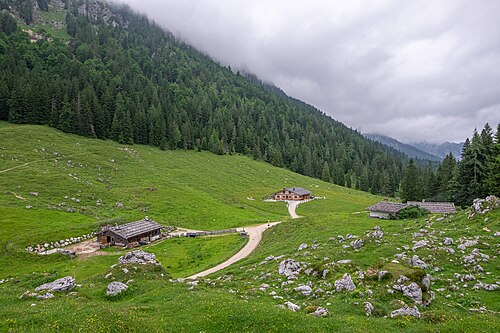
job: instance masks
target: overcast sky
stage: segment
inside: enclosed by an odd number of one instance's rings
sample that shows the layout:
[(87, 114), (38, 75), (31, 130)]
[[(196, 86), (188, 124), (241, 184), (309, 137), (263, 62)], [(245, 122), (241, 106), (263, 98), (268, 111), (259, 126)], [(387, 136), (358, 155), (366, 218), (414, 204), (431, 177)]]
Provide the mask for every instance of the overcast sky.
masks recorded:
[(255, 74), (263, 80), (274, 83), (289, 95), (309, 103), (350, 127), (366, 132), (385, 134), (403, 141), (462, 141), (471, 135), (475, 126), (480, 130), (487, 121), (495, 128), (500, 120), (500, 0), (372, 0), (318, 1), (268, 0), (119, 0), (144, 13), (184, 40), (223, 64)]

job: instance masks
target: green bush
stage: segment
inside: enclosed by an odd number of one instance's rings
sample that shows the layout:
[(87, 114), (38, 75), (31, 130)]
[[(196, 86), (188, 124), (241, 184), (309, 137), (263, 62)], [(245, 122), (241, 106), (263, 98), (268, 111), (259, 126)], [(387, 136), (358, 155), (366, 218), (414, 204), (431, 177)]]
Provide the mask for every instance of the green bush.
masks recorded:
[(403, 219), (418, 218), (426, 215), (430, 213), (428, 210), (415, 206), (409, 206), (404, 208), (399, 211), (398, 216), (399, 219)]

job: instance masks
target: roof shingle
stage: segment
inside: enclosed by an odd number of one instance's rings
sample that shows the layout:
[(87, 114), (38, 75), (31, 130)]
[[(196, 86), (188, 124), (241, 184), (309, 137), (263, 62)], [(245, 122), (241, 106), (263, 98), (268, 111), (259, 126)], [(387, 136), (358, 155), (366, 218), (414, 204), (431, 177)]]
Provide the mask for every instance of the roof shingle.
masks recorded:
[(109, 230), (126, 239), (133, 237), (156, 230), (163, 228), (163, 226), (151, 220), (142, 220), (125, 224), (111, 227), (107, 230)]

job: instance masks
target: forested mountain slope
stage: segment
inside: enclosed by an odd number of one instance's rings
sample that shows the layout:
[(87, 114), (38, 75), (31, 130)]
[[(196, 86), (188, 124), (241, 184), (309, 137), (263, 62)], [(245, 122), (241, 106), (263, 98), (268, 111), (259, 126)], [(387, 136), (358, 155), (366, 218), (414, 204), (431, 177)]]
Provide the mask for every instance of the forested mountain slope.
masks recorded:
[(398, 187), (406, 157), (392, 149), (365, 139), (361, 134), (332, 119), (313, 107), (289, 97), (277, 88), (264, 84), (254, 77), (242, 75), (222, 66), (177, 39), (170, 33), (125, 7), (96, 1), (27, 0), (23, 1), (0, 0), (0, 118), (15, 123), (48, 124), (66, 132), (102, 139), (109, 138), (125, 144), (147, 144), (167, 149), (185, 149), (208, 150), (218, 154), (237, 153), (248, 155), (294, 171), (338, 184), (386, 195), (393, 195)]

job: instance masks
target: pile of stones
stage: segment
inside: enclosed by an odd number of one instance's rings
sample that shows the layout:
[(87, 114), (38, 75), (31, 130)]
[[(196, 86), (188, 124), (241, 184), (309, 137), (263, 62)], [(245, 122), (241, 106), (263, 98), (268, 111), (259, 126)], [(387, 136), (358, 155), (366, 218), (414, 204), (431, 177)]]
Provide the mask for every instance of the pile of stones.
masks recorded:
[(93, 233), (86, 234), (82, 236), (76, 237), (72, 237), (64, 239), (59, 240), (59, 241), (42, 244), (31, 245), (25, 248), (27, 252), (34, 253), (39, 253), (44, 252), (49, 250), (67, 246), (81, 242), (92, 238), (96, 236), (99, 232), (91, 232)]

